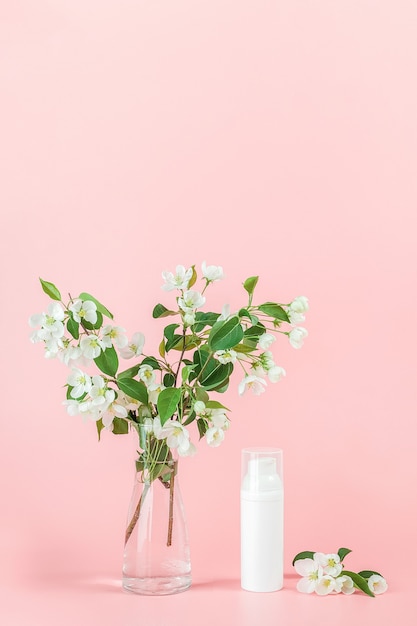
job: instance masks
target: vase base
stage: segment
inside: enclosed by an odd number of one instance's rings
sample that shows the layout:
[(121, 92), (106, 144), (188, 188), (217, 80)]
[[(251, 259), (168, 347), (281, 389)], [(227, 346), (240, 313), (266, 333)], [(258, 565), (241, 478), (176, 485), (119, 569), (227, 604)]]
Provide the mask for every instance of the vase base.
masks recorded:
[(123, 577), (122, 587), (129, 592), (144, 595), (170, 595), (186, 591), (191, 585), (192, 580), (190, 575), (182, 575), (184, 576), (166, 577), (159, 577), (139, 578)]

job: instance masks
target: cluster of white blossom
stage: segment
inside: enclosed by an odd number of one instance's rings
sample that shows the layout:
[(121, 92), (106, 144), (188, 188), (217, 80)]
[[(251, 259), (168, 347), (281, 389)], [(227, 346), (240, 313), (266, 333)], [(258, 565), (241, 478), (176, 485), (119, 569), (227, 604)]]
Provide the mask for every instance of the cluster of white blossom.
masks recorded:
[(386, 581), (380, 574), (368, 572), (366, 578), (362, 575), (351, 572), (343, 572), (343, 564), (339, 555), (334, 553), (327, 554), (319, 552), (315, 552), (312, 558), (301, 558), (294, 561), (294, 566), (297, 573), (302, 577), (297, 583), (297, 590), (303, 593), (315, 593), (319, 595), (327, 595), (341, 592), (348, 595), (354, 593), (356, 589), (361, 589), (371, 595), (384, 593), (388, 587)]
[[(224, 439), (229, 423), (225, 407), (217, 402), (209, 401), (207, 392), (202, 396), (191, 393), (193, 364), (182, 369), (183, 376), (181, 388), (188, 399), (188, 414), (166, 416), (163, 420), (158, 413), (158, 396), (167, 389), (164, 376), (172, 377), (167, 385), (176, 387), (184, 352), (174, 366), (168, 363), (163, 352), (160, 359), (145, 357), (145, 361), (136, 368), (130, 380), (133, 385), (143, 384), (146, 389), (146, 408), (139, 417), (141, 406), (140, 396), (130, 397), (117, 373), (119, 358), (128, 359), (142, 356), (146, 337), (139, 331), (129, 339), (123, 327), (103, 323), (103, 314), (113, 317), (99, 302), (85, 294), (64, 304), (56, 287), (52, 283), (40, 282), (53, 301), (45, 312), (31, 316), (29, 324), (36, 329), (31, 336), (32, 342), (44, 344), (46, 358), (58, 358), (71, 369), (67, 379), (68, 394), (64, 403), (70, 415), (81, 415), (86, 419), (101, 421), (102, 427), (113, 430), (115, 418), (142, 424), (155, 439), (166, 442), (167, 446), (183, 456), (194, 454), (195, 449), (186, 426), (195, 419), (199, 422), (200, 437), (204, 437), (208, 445), (218, 447)], [(295, 298), (289, 305), (265, 304), (277, 307), (290, 327), (289, 331), (280, 330), (281, 322), (255, 307), (248, 306), (245, 310), (249, 321), (242, 320), (238, 313), (231, 314), (229, 305), (224, 306), (220, 315), (211, 314), (215, 318), (207, 326), (203, 323), (201, 332), (194, 329), (202, 324), (199, 309), (207, 302), (204, 293), (209, 284), (223, 279), (223, 268), (202, 262), (201, 270), (204, 287), (201, 291), (193, 289), (197, 277), (194, 266), (188, 269), (181, 265), (177, 265), (175, 273), (164, 271), (162, 289), (167, 292), (178, 290), (177, 311), (163, 310), (170, 315), (180, 315), (184, 334), (178, 338), (185, 341), (186, 335), (197, 341), (196, 346), (209, 342), (212, 325), (235, 320), (242, 338), (244, 330), (258, 324), (260, 314), (264, 321), (269, 320), (269, 328), (261, 324), (246, 346), (240, 339), (230, 347), (211, 350), (209, 359), (216, 359), (224, 370), (231, 371), (236, 364), (244, 370), (244, 376), (237, 388), (240, 396), (249, 388), (257, 395), (265, 391), (268, 382), (277, 383), (287, 372), (275, 362), (270, 348), (276, 339), (275, 333), (286, 334), (293, 348), (300, 348), (307, 334), (305, 328), (295, 325), (304, 321), (304, 314), (308, 309), (308, 299), (303, 296)], [(110, 352), (116, 364), (114, 371), (108, 372), (102, 360), (107, 358)]]
[[(271, 383), (278, 382), (286, 373), (284, 368), (275, 364), (272, 353), (267, 350), (277, 338), (269, 332), (265, 332), (259, 336), (257, 344), (259, 349), (266, 351), (256, 357), (239, 354), (233, 349), (215, 351), (213, 357), (223, 364), (240, 362), (241, 366), (250, 363), (250, 369), (238, 386), (238, 395), (243, 395), (247, 389), (251, 389), (255, 395), (259, 395), (265, 391), (267, 384), (267, 377)], [(175, 274), (168, 272), (161, 273), (165, 281), (162, 290), (169, 291), (177, 289), (183, 291), (183, 296), (177, 299), (185, 326), (190, 326), (194, 324), (197, 310), (205, 304), (205, 297), (202, 293), (188, 289), (188, 284), (192, 277), (193, 272), (192, 268), (187, 269), (181, 265), (177, 265)], [(286, 334), (292, 347), (296, 349), (301, 348), (308, 333), (306, 329), (295, 325), (305, 321), (305, 314), (309, 309), (308, 299), (304, 296), (298, 296), (289, 305), (283, 307), (287, 314), (293, 328)], [(205, 261), (202, 265), (203, 276), (206, 280), (206, 286), (210, 283), (223, 278), (223, 269), (219, 266), (206, 266)], [(230, 312), (230, 307), (227, 303), (223, 308), (218, 320), (225, 321), (234, 316)]]

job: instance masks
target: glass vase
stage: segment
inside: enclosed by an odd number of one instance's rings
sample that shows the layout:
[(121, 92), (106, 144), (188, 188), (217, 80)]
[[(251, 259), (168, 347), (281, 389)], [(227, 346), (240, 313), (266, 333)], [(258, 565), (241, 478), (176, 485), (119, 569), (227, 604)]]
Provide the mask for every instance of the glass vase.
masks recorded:
[(148, 595), (165, 595), (178, 593), (187, 590), (191, 584), (191, 567), (188, 537), (184, 508), (178, 481), (178, 459), (173, 459), (157, 463), (153, 462), (152, 468), (143, 467), (136, 472), (128, 516), (125, 543), (123, 567), (123, 589), (134, 593)]

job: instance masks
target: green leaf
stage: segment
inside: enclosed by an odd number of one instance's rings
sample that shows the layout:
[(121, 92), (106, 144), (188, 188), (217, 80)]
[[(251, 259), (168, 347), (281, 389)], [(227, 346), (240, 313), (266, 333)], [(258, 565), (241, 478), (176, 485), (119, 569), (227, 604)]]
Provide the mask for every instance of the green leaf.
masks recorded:
[(85, 292), (82, 292), (79, 296), (80, 299), (84, 301), (91, 301), (95, 303), (98, 311), (103, 315), (113, 320), (113, 316), (111, 312), (102, 304), (95, 298), (91, 295)]
[(103, 424), (102, 419), (99, 419), (96, 423), (98, 437), (98, 441), (100, 441), (101, 437), (101, 431), (105, 428)]
[[(179, 351), (187, 351), (191, 350), (195, 348), (202, 343), (199, 337), (192, 335), (186, 335), (185, 337), (181, 335), (181, 341), (176, 341), (172, 347), (172, 349)], [(175, 334), (174, 338), (178, 337)]]
[(123, 378), (132, 378), (136, 376), (139, 370), (140, 366), (139, 364), (136, 365), (131, 367), (123, 371), (118, 374), (118, 379)]
[(243, 339), (244, 333), (243, 329), (237, 316), (234, 316), (226, 321), (215, 322), (208, 339), (208, 346), (212, 351), (225, 350), (232, 348), (239, 343)]
[(247, 309), (244, 308), (239, 310), (238, 314), (240, 318), (248, 318), (250, 321), (252, 325), (254, 325), (258, 324), (259, 320), (260, 319), (256, 316), (250, 313)]
[(227, 390), (229, 386), (229, 379), (227, 379), (224, 383), (216, 387), (212, 388), (211, 389), (211, 390), (216, 392), (217, 393), (225, 393)]
[(247, 278), (243, 284), (244, 289), (247, 291), (251, 299), (255, 288), (259, 279), (259, 276), (253, 276), (248, 278)]
[(77, 340), (79, 339), (79, 323), (75, 321), (72, 317), (69, 317), (67, 323), (67, 328), (69, 333)]
[(195, 269), (195, 265), (192, 265), (192, 275), (188, 283), (187, 289), (190, 289), (195, 283), (197, 279), (197, 273)]
[(260, 336), (266, 332), (266, 327), (260, 322), (248, 328), (244, 331), (244, 337), (248, 339), (250, 339), (257, 340)]
[(183, 336), (181, 335), (175, 335), (175, 330), (181, 325), (173, 323), (166, 326), (164, 330), (164, 335), (167, 340), (165, 347), (165, 351), (167, 352), (181, 340)]
[(164, 329), (164, 335), (168, 341), (169, 340), (173, 337), (176, 329), (179, 328), (180, 325), (176, 323), (174, 323), (167, 325)]
[(159, 345), (158, 351), (161, 357), (164, 358), (165, 356), (165, 343), (163, 339)]
[(201, 385), (207, 390), (220, 391), (226, 385), (228, 386), (229, 378), (233, 370), (233, 365), (230, 363), (224, 365), (222, 364), (214, 370), (207, 376), (200, 380)]
[(147, 389), (144, 383), (136, 380), (132, 378), (118, 376), (117, 380), (117, 384), (120, 389), (127, 395), (132, 398), (136, 399), (144, 404), (148, 404), (148, 394)]
[(141, 365), (148, 365), (152, 367), (152, 369), (157, 370), (161, 370), (161, 367), (159, 363), (155, 357), (145, 357), (142, 361)]
[(292, 564), (293, 566), (295, 562), (300, 559), (310, 558), (313, 559), (315, 552), (311, 551), (302, 551), (295, 556), (292, 562)]
[(154, 308), (152, 314), (153, 318), (156, 319), (163, 317), (165, 317), (178, 314), (176, 312), (168, 309), (163, 305), (159, 303)]
[(364, 570), (357, 573), (361, 576), (366, 579), (370, 578), (373, 575), (377, 575), (382, 577), (382, 575), (378, 572), (371, 570)]
[(209, 396), (205, 389), (197, 385), (194, 389), (195, 395), (196, 400), (202, 401), (206, 404), (209, 400)]
[(210, 400), (205, 403), (207, 408), (214, 409), (223, 409), (229, 411), (231, 410), (227, 408), (227, 407), (220, 403), (220, 402), (212, 400)]
[(208, 423), (203, 418), (199, 418), (197, 421), (197, 425), (200, 437), (200, 439), (203, 437), (208, 429)]
[(39, 278), (43, 291), (52, 299), (54, 300), (61, 301), (61, 295), (57, 287), (52, 283)]
[(193, 410), (184, 422), (183, 420), (183, 425), (186, 426), (192, 423), (196, 418), (196, 414)]
[(244, 342), (246, 343), (241, 343), (235, 346), (234, 347), (233, 349), (235, 352), (247, 354), (254, 351), (256, 348), (257, 350), (257, 344), (254, 342)]
[(168, 352), (172, 349), (177, 349), (182, 350), (184, 343), (183, 339), (184, 339), (183, 335), (182, 335), (177, 334), (173, 335), (171, 339), (167, 341), (165, 348), (166, 352)]
[(201, 348), (194, 353), (194, 362), (195, 366), (194, 370), (190, 376), (190, 380), (199, 377), (199, 382), (201, 386), (208, 390), (212, 390), (227, 383), (230, 375), (233, 370), (233, 366), (231, 363), (225, 364), (221, 364), (218, 360), (213, 358), (207, 350), (206, 348)]
[(162, 427), (166, 421), (172, 417), (176, 411), (181, 395), (181, 389), (177, 388), (170, 387), (162, 390), (158, 396), (157, 405)]
[(173, 387), (175, 384), (176, 380), (174, 375), (170, 373), (166, 373), (164, 376), (163, 381), (164, 386), (167, 387)]
[(181, 373), (182, 382), (187, 382), (190, 374), (194, 368), (194, 365), (190, 365), (192, 366), (186, 366), (182, 368)]
[(197, 333), (201, 332), (206, 326), (213, 326), (216, 322), (220, 314), (211, 312), (204, 312), (198, 311), (195, 315), (195, 322), (192, 326), (192, 330)]
[(247, 317), (250, 321), (252, 317), (248, 310), (244, 308), (243, 308), (239, 310), (238, 315), (240, 318)]
[(279, 305), (270, 301), (259, 306), (258, 309), (267, 315), (276, 319), (286, 322), (290, 321), (288, 316), (284, 309)]
[(113, 420), (113, 434), (126, 434), (129, 432), (129, 428), (128, 423), (125, 419), (116, 417)]
[(355, 586), (369, 596), (374, 598), (374, 594), (369, 588), (367, 580), (359, 574), (346, 570), (342, 570), (341, 574), (350, 577), (353, 581)]
[(345, 548), (340, 548), (337, 553), (340, 558), (340, 561), (344, 561), (343, 560), (348, 554), (352, 552), (352, 550)]
[(98, 357), (94, 359), (94, 361), (101, 371), (109, 376), (114, 377), (117, 371), (119, 362), (117, 354), (113, 346), (102, 351)]

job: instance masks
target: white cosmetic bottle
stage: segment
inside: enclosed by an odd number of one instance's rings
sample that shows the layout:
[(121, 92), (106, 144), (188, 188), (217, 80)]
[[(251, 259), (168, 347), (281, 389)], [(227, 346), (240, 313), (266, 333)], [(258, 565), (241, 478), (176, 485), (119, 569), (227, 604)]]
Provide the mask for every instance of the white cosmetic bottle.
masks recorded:
[(282, 460), (282, 450), (275, 448), (244, 448), (242, 452), (241, 515), (241, 587), (246, 590), (256, 592), (272, 592), (281, 589), (283, 585), (283, 508), (284, 502)]

